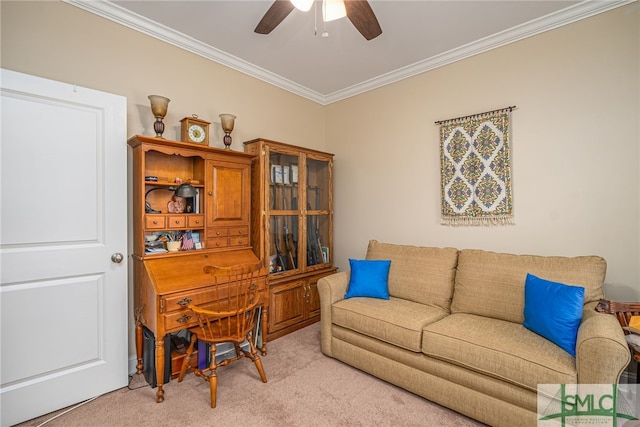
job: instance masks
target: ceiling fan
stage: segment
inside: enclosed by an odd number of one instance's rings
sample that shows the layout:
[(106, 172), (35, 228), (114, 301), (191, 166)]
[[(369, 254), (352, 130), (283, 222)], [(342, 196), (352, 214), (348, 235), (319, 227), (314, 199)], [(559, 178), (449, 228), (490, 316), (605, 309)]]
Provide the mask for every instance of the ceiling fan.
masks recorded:
[[(346, 15), (359, 32), (369, 41), (381, 34), (382, 30), (376, 17), (367, 0), (322, 0), (323, 4), (323, 18), (326, 22)], [(256, 27), (254, 31), (260, 34), (268, 34), (272, 31), (292, 12), (294, 8), (305, 11), (309, 11), (315, 0), (275, 0)], [(329, 16), (334, 9), (343, 11), (337, 15)]]

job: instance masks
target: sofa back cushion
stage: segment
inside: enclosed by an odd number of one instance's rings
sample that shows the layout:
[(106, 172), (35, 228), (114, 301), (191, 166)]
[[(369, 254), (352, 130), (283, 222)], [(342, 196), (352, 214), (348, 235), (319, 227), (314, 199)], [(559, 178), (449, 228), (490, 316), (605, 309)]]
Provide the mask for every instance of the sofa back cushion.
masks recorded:
[(381, 243), (375, 240), (369, 242), (366, 259), (392, 260), (388, 279), (389, 295), (395, 297), (442, 308), (449, 311), (451, 302), (458, 251), (454, 248), (420, 247), (416, 246)]
[(598, 256), (562, 257), (506, 254), (479, 250), (464, 249), (459, 251), (458, 263), (451, 312), (470, 313), (520, 323), (524, 321), (524, 289), (527, 272), (550, 281), (585, 287), (584, 304), (595, 301), (605, 297), (602, 288), (606, 273), (606, 261)]

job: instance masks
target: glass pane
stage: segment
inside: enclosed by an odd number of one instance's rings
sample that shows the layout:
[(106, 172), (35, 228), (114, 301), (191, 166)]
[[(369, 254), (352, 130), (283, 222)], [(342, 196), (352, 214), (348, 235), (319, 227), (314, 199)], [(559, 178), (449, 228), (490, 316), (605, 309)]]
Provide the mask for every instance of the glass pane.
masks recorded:
[(270, 233), (272, 237), (270, 244), (270, 260), (269, 269), (270, 273), (279, 273), (299, 268), (298, 261), (299, 233), (298, 215), (272, 215), (270, 219)]
[(307, 215), (307, 252), (306, 256), (307, 260), (307, 266), (311, 266), (330, 262), (329, 243), (329, 215)]
[(269, 160), (270, 182), (269, 206), (271, 210), (298, 210), (298, 186), (299, 172), (298, 157), (275, 152), (271, 152)]
[(307, 187), (308, 191), (307, 196), (307, 210), (329, 210), (329, 162), (312, 159), (307, 159)]

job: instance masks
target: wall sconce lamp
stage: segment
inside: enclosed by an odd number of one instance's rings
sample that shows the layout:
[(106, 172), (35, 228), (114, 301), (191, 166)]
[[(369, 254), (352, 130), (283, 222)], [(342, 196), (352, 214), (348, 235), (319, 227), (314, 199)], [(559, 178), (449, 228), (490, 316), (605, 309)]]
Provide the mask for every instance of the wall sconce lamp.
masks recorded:
[(182, 198), (191, 198), (196, 196), (196, 190), (194, 186), (190, 184), (185, 183), (178, 186), (162, 187), (156, 187), (152, 188), (145, 193), (145, 213), (161, 213), (161, 211), (153, 209), (150, 204), (146, 201), (146, 197), (153, 191), (158, 190), (174, 191), (174, 196)]

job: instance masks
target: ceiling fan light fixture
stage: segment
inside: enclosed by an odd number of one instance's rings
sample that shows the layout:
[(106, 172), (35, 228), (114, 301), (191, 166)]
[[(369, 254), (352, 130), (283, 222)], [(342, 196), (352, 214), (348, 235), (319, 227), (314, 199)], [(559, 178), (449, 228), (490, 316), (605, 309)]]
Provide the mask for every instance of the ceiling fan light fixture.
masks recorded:
[(327, 22), (339, 19), (347, 16), (346, 11), (345, 5), (343, 0), (323, 0), (323, 21)]
[(290, 0), (292, 4), (293, 4), (295, 8), (301, 11), (306, 12), (310, 10), (314, 2), (314, 0)]

